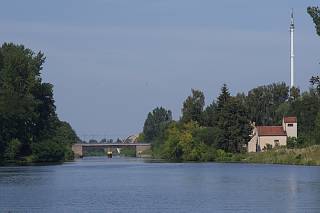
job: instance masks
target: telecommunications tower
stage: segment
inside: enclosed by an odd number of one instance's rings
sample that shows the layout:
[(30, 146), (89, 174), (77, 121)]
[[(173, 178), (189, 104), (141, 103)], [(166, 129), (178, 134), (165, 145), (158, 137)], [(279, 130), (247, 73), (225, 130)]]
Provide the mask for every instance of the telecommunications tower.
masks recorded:
[(292, 8), (291, 15), (290, 32), (290, 72), (291, 76), (290, 80), (291, 80), (290, 84), (290, 88), (294, 87), (294, 28), (295, 30), (294, 21), (293, 10)]

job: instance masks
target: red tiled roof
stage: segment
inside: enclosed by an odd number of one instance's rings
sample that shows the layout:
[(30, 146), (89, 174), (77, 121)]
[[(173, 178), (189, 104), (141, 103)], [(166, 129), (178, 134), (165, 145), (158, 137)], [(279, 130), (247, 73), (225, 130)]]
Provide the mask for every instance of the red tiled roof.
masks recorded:
[(297, 118), (295, 117), (285, 117), (283, 118), (285, 123), (297, 123)]
[(286, 132), (284, 131), (282, 126), (257, 126), (257, 131), (259, 136), (287, 136)]

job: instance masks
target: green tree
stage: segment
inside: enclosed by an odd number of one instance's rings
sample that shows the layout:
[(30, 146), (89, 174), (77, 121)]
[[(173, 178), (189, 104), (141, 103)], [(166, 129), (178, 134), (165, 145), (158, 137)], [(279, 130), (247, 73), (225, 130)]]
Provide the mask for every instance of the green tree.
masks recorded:
[(220, 95), (218, 96), (217, 105), (218, 110), (220, 110), (225, 107), (226, 104), (230, 101), (231, 97), (229, 90), (226, 84), (222, 84), (224, 85), (222, 86)]
[(299, 135), (303, 134), (307, 134), (309, 135), (313, 132), (315, 125), (315, 120), (317, 115), (320, 110), (320, 99), (319, 97), (314, 90), (311, 89), (309, 92), (304, 92), (301, 96), (301, 97), (291, 103), (288, 115), (296, 115), (299, 123), (298, 127)]
[(291, 89), (290, 87), (290, 101), (298, 99), (300, 96), (300, 89), (296, 87), (292, 87)]
[(276, 83), (265, 86), (260, 86), (249, 91), (246, 100), (246, 105), (248, 109), (248, 113), (250, 120), (258, 125), (271, 125), (280, 124), (282, 117), (280, 118), (276, 115), (276, 111), (281, 104), (285, 103), (289, 96), (289, 87), (284, 83)]
[(314, 86), (315, 86), (316, 89), (319, 96), (320, 96), (320, 77), (318, 76), (313, 76), (312, 78), (311, 76), (310, 83)]
[(33, 139), (33, 128), (38, 125), (37, 120), (39, 115), (36, 109), (38, 105), (41, 101), (36, 99), (36, 98), (32, 93), (35, 87), (41, 83), (40, 72), (42, 68), (42, 65), (45, 59), (42, 53), (35, 54), (29, 49), (24, 48), (24, 46), (4, 43), (0, 49), (1, 60), (0, 61), (0, 126), (1, 124), (0, 132), (2, 144), (14, 138), (18, 139), (22, 144), (21, 149), (21, 154), (24, 155), (30, 154), (30, 143)]
[(182, 116), (181, 120), (184, 124), (185, 123), (192, 121), (195, 121), (199, 123), (203, 122), (202, 121), (202, 115), (205, 103), (205, 98), (203, 92), (199, 90), (192, 89), (192, 94), (184, 101), (182, 111)]
[(241, 152), (246, 144), (250, 140), (250, 136), (252, 128), (251, 127), (249, 118), (248, 118), (246, 109), (239, 101), (234, 98), (231, 98), (220, 111), (216, 112), (218, 113), (217, 126), (220, 130), (221, 134), (220, 138), (218, 142), (217, 148), (222, 149), (227, 152), (233, 152), (231, 153)]
[[(42, 71), (45, 58), (42, 52), (35, 53), (22, 45), (17, 45), (10, 43), (4, 43), (0, 48), (0, 161), (16, 159), (23, 159), (32, 154), (39, 155), (39, 150), (48, 143), (50, 145), (42, 148), (47, 151), (49, 147), (55, 149), (59, 146), (63, 151), (65, 156), (72, 156), (71, 146), (76, 136), (69, 124), (60, 121), (56, 114), (53, 95), (53, 84), (42, 82), (40, 73)], [(53, 154), (59, 152), (46, 152)], [(56, 159), (53, 155), (51, 160)], [(41, 161), (46, 158), (39, 158)], [(34, 146), (36, 150), (32, 150)], [(16, 156), (13, 156), (14, 152)]]
[[(320, 11), (319, 7), (308, 7), (307, 10), (308, 14), (310, 15), (313, 20), (317, 34), (320, 36)], [(320, 93), (320, 77), (318, 76), (313, 76), (310, 81), (312, 85), (315, 85), (317, 89), (319, 95)]]
[(198, 127), (200, 128), (195, 128), (192, 134), (195, 139), (196, 140), (202, 142), (207, 145), (211, 147), (216, 147), (219, 140), (221, 139), (222, 135), (222, 130), (217, 127)]
[[(212, 149), (202, 141), (199, 136), (199, 128), (202, 128), (196, 122), (192, 121), (187, 123), (183, 123), (180, 125), (174, 123), (169, 126), (166, 133), (165, 143), (161, 147), (162, 152), (161, 157), (170, 160), (179, 161), (183, 160), (184, 161), (195, 161), (212, 159), (212, 156), (210, 156), (210, 152)], [(197, 136), (194, 135), (197, 134)]]
[(174, 161), (181, 160), (183, 152), (182, 153), (182, 148), (179, 143), (180, 139), (179, 140), (180, 134), (180, 132), (178, 128), (176, 123), (173, 123), (169, 125), (168, 128), (165, 133), (166, 137), (164, 144), (159, 147), (158, 149), (160, 153), (160, 157), (161, 157), (168, 160), (172, 160)]
[(308, 7), (307, 10), (308, 13), (311, 17), (312, 18), (315, 25), (315, 28), (318, 35), (320, 36), (320, 11), (318, 7)]
[(221, 89), (221, 93), (219, 96), (217, 101), (216, 118), (215, 124), (220, 130), (220, 134), (218, 138), (217, 148), (222, 149), (227, 152), (241, 152), (244, 146), (250, 139), (251, 127), (250, 122), (246, 108), (241, 98), (237, 97), (231, 97), (225, 84)]
[(214, 126), (215, 116), (215, 111), (217, 106), (216, 106), (215, 102), (212, 102), (211, 104), (207, 106), (203, 112), (202, 120), (201, 125), (203, 126), (212, 127)]
[(172, 120), (172, 114), (170, 110), (166, 110), (165, 108), (161, 107), (157, 107), (151, 112), (149, 112), (144, 124), (143, 131), (144, 138), (145, 142), (151, 142), (155, 140), (156, 138), (160, 137), (166, 127)]
[(319, 111), (316, 117), (315, 123), (315, 127), (314, 132), (315, 142), (318, 144), (320, 144), (320, 111)]

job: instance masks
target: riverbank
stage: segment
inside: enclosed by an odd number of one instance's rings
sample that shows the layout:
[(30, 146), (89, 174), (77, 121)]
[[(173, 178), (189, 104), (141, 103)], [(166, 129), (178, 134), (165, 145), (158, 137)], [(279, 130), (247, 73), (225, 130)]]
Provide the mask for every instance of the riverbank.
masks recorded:
[[(231, 163), (244, 163), (267, 164), (274, 164), (295, 165), (320, 166), (320, 145), (314, 145), (309, 147), (301, 148), (297, 148), (291, 149), (284, 147), (275, 148), (271, 150), (263, 152), (253, 153), (243, 153), (237, 154), (227, 153), (222, 150), (217, 150), (211, 153), (212, 155), (208, 161), (204, 160), (194, 161), (165, 161), (168, 162), (208, 162)], [(154, 160), (160, 158), (153, 155)], [(166, 160), (165, 158), (161, 160)]]
[[(214, 157), (215, 160), (209, 162), (232, 163), (244, 163), (267, 164), (274, 164), (295, 165), (320, 166), (320, 145), (315, 145), (308, 147), (304, 148), (300, 148), (290, 149), (283, 147), (276, 148), (265, 152), (253, 153), (246, 153), (238, 154), (226, 153), (221, 150), (217, 151), (218, 155)], [(51, 162), (35, 162), (29, 157), (19, 161), (13, 162), (2, 162), (1, 166), (10, 166), (14, 165), (23, 166), (46, 165), (52, 165), (61, 164), (64, 162), (71, 162), (72, 160), (65, 161)], [(140, 157), (148, 159), (152, 161), (156, 159), (157, 162), (178, 162), (176, 161), (169, 161), (164, 159), (156, 158), (151, 158), (151, 151), (145, 152)], [(191, 161), (194, 162), (204, 162), (202, 161)], [(132, 157), (131, 155), (126, 157)], [(180, 162), (185, 162), (183, 161), (177, 161)]]
[(264, 152), (256, 153), (248, 153), (238, 156), (238, 161), (245, 163), (250, 163), (273, 164), (279, 164), (302, 165), (309, 165), (311, 166), (320, 165), (320, 145), (315, 145), (311, 147), (290, 149), (282, 147)]

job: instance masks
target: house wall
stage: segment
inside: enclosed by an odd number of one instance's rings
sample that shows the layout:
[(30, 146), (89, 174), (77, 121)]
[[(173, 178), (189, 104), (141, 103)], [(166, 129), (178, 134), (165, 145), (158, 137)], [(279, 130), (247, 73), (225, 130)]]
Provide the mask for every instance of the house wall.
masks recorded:
[[(297, 138), (297, 123), (285, 123), (283, 118), (282, 124), (284, 131), (288, 132), (287, 133), (288, 138), (289, 137), (293, 137)], [(291, 124), (294, 126), (289, 126), (289, 124)]]
[(248, 143), (248, 152), (256, 152), (257, 151), (256, 148), (257, 141), (257, 137), (255, 134), (255, 137), (254, 135)]
[(248, 143), (247, 151), (250, 152), (254, 152), (258, 151), (256, 149), (256, 145), (258, 140), (257, 131), (256, 127), (251, 131), (253, 131), (251, 136), (251, 140)]
[(258, 140), (257, 129), (255, 126), (253, 126), (252, 133), (250, 136), (251, 138), (249, 142), (248, 143), (247, 151), (250, 152), (257, 152), (257, 144)]
[(285, 129), (287, 133), (288, 138), (289, 137), (293, 137), (297, 138), (297, 123), (290, 123), (293, 124), (292, 128), (291, 126), (290, 128), (289, 123), (285, 123)]
[(266, 145), (268, 144), (272, 145), (272, 148), (276, 147), (275, 146), (275, 140), (279, 140), (279, 145), (282, 146), (286, 146), (287, 144), (287, 136), (259, 136), (258, 139), (258, 143), (260, 146), (262, 152), (263, 150), (263, 148), (268, 146)]

